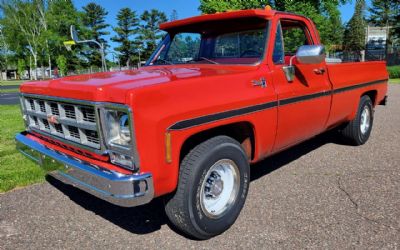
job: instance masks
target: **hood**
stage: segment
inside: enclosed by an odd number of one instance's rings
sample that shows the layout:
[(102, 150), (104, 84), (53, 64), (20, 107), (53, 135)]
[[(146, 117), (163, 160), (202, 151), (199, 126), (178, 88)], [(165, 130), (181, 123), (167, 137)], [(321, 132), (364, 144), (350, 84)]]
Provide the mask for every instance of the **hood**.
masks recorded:
[(27, 82), (22, 85), (20, 90), (24, 93), (52, 96), (92, 101), (97, 101), (121, 103), (125, 103), (125, 96), (130, 91), (138, 88), (149, 87), (153, 85), (166, 84), (174, 81), (178, 81), (203, 77), (209, 77), (221, 75), (238, 73), (250, 70), (253, 66), (233, 66), (211, 65), (187, 65), (183, 66), (172, 65), (170, 66), (161, 66), (144, 67), (139, 70), (131, 70), (116, 72), (109, 72), (72, 76), (46, 81)]

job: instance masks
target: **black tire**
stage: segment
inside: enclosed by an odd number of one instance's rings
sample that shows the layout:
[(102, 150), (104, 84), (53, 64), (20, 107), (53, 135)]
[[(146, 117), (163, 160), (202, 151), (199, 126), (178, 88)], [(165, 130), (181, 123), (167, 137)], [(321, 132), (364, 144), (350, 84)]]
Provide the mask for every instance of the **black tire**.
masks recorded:
[[(240, 144), (231, 138), (226, 136), (217, 136), (206, 141), (198, 145), (185, 156), (181, 164), (180, 169), (178, 185), (176, 192), (166, 203), (165, 209), (167, 215), (172, 223), (180, 230), (192, 237), (203, 240), (221, 234), (233, 225), (242, 210), (248, 191), (250, 178), (250, 171), (248, 159)], [(201, 199), (202, 191), (202, 185), (209, 174), (209, 171), (216, 163), (228, 160), (235, 163), (238, 171), (236, 176), (240, 177), (235, 183), (239, 184), (234, 196), (236, 197), (230, 204), (228, 209), (217, 218), (206, 214)], [(222, 191), (224, 186), (222, 184)]]
[[(341, 132), (346, 141), (350, 144), (355, 146), (362, 145), (367, 142), (370, 136), (373, 124), (373, 105), (371, 100), (369, 96), (362, 96), (360, 100), (359, 106), (355, 118), (344, 127)], [(361, 127), (362, 119), (362, 113), (364, 109), (368, 109), (369, 115), (369, 125), (367, 129), (363, 132)]]

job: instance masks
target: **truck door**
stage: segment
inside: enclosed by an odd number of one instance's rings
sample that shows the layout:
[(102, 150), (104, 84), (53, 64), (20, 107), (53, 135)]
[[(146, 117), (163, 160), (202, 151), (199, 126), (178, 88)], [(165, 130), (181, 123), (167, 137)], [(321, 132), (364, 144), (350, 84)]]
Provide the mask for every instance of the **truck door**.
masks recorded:
[(331, 88), (325, 69), (325, 63), (301, 65), (294, 58), (293, 62), (296, 71), (294, 79), (291, 83), (286, 79), (285, 74), (282, 68), (286, 65), (289, 65), (291, 57), (294, 56), (298, 48), (303, 45), (310, 45), (314, 44), (312, 36), (305, 23), (299, 20), (291, 19), (281, 19), (277, 25), (276, 33), (272, 58), (273, 79), (279, 101), (278, 110), (278, 126), (274, 149), (274, 151), (282, 149), (318, 134), (323, 131), (330, 112), (331, 100), (330, 92)]

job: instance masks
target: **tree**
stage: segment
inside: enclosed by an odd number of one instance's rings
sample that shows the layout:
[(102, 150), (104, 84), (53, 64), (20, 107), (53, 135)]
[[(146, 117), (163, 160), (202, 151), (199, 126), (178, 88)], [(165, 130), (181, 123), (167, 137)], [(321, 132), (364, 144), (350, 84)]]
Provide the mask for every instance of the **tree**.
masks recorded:
[(200, 0), (200, 5), (199, 10), (203, 13), (214, 13), (229, 10), (251, 9), (262, 8), (267, 5), (272, 5), (272, 1), (266, 0)]
[[(37, 70), (39, 57), (39, 53), (41, 49), (41, 39), (44, 33), (44, 29), (41, 22), (40, 17), (41, 19), (40, 13), (37, 8), (44, 2), (40, 1), (30, 1), (14, 0), (12, 1), (4, 1), (0, 3), (0, 6), (3, 11), (3, 23), (7, 26), (12, 28), (14, 32), (18, 31), (22, 34), (21, 38), (26, 42), (27, 48), (33, 58), (34, 64), (34, 79), (37, 80)], [(15, 38), (9, 38), (14, 40)]]
[(144, 11), (140, 18), (141, 22), (139, 31), (140, 35), (139, 35), (137, 44), (143, 44), (143, 48), (138, 48), (142, 51), (141, 55), (145, 58), (149, 58), (151, 54), (156, 48), (158, 41), (162, 38), (163, 34), (159, 29), (160, 24), (167, 21), (167, 18), (164, 12), (159, 11), (154, 9), (150, 11)]
[(251, 0), (247, 1), (241, 0), (200, 0), (200, 5), (199, 9), (204, 13), (208, 14), (218, 12), (229, 10), (262, 8), (267, 5), (271, 5), (275, 9), (282, 11), (294, 12), (295, 13), (305, 15), (314, 21), (318, 29), (323, 44), (329, 49), (332, 45), (341, 44), (344, 29), (342, 24), (338, 7), (339, 5), (351, 1), (349, 0), (305, 0), (301, 1), (285, 0)]
[(63, 42), (71, 39), (70, 34), (70, 26), (73, 25), (75, 26), (77, 30), (82, 30), (82, 26), (83, 26), (80, 14), (76, 9), (73, 4), (72, 0), (52, 0), (49, 4), (46, 12), (46, 16), (48, 25), (49, 34), (49, 45), (51, 54), (56, 55), (54, 58), (57, 58), (58, 55), (63, 55), (67, 60), (67, 64), (68, 70), (74, 70), (81, 67), (85, 64), (84, 60), (84, 56), (82, 53), (83, 46), (79, 45), (73, 47), (73, 52), (67, 51), (63, 43)]
[(139, 23), (139, 19), (138, 19), (135, 11), (133, 11), (129, 8), (124, 8), (119, 11), (117, 16), (118, 26), (112, 29), (118, 34), (110, 39), (120, 44), (115, 50), (121, 53), (119, 60), (128, 66), (129, 60), (132, 56), (134, 52), (134, 43), (131, 38), (136, 33)]
[[(0, 46), (0, 63), (2, 71), (4, 68), (7, 77), (7, 75), (7, 72), (9, 64), (10, 51), (10, 47), (6, 38), (4, 35), (3, 30), (4, 27), (0, 24), (0, 41), (1, 39)], [(0, 73), (0, 79), (3, 80), (2, 77), (3, 75), (1, 71)], [(6, 79), (4, 80), (7, 80), (7, 78), (6, 76)]]
[[(86, 39), (93, 39), (101, 43), (106, 47), (107, 45), (106, 40), (102, 37), (109, 34), (109, 32), (103, 30), (109, 26), (109, 25), (105, 23), (105, 18), (108, 13), (103, 7), (93, 2), (92, 2), (83, 7), (84, 12), (82, 15), (83, 25), (85, 26), (86, 30), (83, 32)], [(93, 44), (88, 44), (90, 50), (87, 50), (85, 54), (88, 59), (90, 64), (100, 67), (102, 66), (101, 54), (99, 49), (97, 45)]]
[[(391, 41), (392, 41), (392, 37), (396, 35), (398, 21), (400, 21), (400, 2), (391, 0), (372, 0), (372, 5), (369, 9), (370, 14), (369, 19), (370, 23), (376, 26), (390, 28), (390, 32), (386, 40), (386, 45), (390, 45)], [(388, 46), (385, 47), (388, 49)]]
[(65, 76), (67, 72), (68, 68), (67, 70), (67, 59), (62, 55), (61, 55), (57, 57), (56, 63), (61, 75), (61, 76)]
[(361, 51), (365, 50), (365, 37), (366, 33), (365, 29), (366, 25), (364, 16), (365, 0), (356, 0), (355, 13), (347, 24), (344, 36), (344, 46), (345, 50), (350, 52), (354, 52), (359, 55), (361, 55)]
[(398, 11), (394, 12), (397, 14), (395, 14), (396, 18), (395, 19), (395, 23), (393, 27), (396, 38), (399, 39), (398, 41), (400, 42), (400, 1), (398, 4), (397, 2), (397, 6), (396, 10)]
[(21, 59), (18, 59), (17, 68), (17, 73), (19, 77), (19, 79), (23, 79), (20, 77), (22, 77), (26, 69), (26, 65), (25, 60)]
[(170, 20), (169, 21), (179, 20), (178, 19), (178, 14), (176, 9), (173, 9), (171, 15), (170, 16)]

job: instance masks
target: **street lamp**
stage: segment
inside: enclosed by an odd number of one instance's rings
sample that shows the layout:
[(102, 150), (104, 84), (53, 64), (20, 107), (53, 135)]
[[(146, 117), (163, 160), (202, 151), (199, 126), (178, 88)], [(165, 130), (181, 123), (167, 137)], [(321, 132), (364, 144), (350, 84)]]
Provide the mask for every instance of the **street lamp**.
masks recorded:
[(113, 62), (115, 62), (114, 57), (115, 56), (116, 57), (118, 61), (119, 71), (121, 71), (121, 65), (119, 56), (116, 52), (112, 51), (107, 51), (107, 52), (112, 54), (113, 56)]
[(107, 71), (107, 67), (105, 59), (105, 55), (104, 44), (99, 42), (95, 40), (79, 40), (77, 32), (73, 24), (70, 28), (71, 36), (72, 40), (76, 43), (93, 43), (99, 46), (101, 55), (102, 65), (102, 71)]

